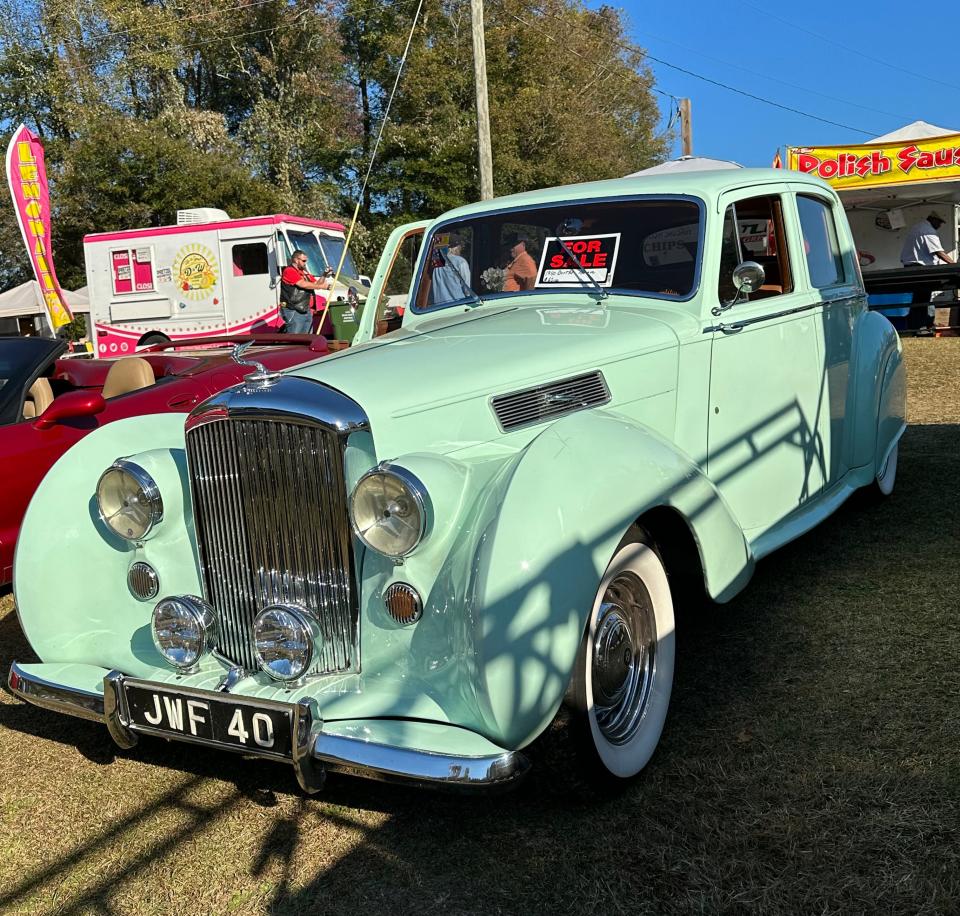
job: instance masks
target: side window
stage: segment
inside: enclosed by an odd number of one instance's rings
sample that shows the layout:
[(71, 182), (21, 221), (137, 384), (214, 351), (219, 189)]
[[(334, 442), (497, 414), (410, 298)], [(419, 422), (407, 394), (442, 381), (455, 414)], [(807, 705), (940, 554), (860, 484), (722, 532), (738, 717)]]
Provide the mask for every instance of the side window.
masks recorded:
[(733, 269), (742, 261), (755, 261), (763, 267), (765, 279), (760, 289), (748, 296), (749, 301), (756, 301), (791, 292), (794, 286), (785, 236), (782, 201), (779, 196), (765, 196), (746, 199), (728, 207), (725, 213), (718, 288), (721, 301), (726, 304), (734, 301), (737, 292), (732, 281)]
[(406, 295), (408, 292), (419, 253), (423, 238), (422, 231), (406, 236), (401, 243), (384, 284), (383, 293), (387, 296)]
[(379, 336), (400, 327), (407, 302), (408, 293), (424, 236), (423, 230), (416, 230), (405, 236), (397, 248), (394, 257), (382, 286), (377, 309), (373, 335)]
[(827, 202), (817, 198), (804, 195), (797, 195), (797, 204), (806, 258), (812, 286), (819, 289), (841, 284), (846, 278), (836, 228), (830, 206)]
[(118, 295), (141, 292), (155, 291), (153, 255), (152, 247), (115, 249), (111, 251), (111, 271), (114, 294)]
[(247, 243), (234, 245), (231, 252), (233, 273), (234, 276), (242, 276), (266, 274), (269, 272), (268, 263), (268, 252), (266, 243), (260, 242), (256, 243)]

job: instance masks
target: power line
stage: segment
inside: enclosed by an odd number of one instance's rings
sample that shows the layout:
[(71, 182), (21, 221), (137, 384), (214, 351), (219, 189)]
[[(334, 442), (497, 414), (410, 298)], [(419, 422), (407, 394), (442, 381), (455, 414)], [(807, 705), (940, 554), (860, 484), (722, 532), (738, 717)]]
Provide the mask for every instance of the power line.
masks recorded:
[(880, 131), (857, 128), (821, 117), (774, 101), (754, 94), (702, 75), (660, 58), (655, 57), (647, 52), (646, 57), (651, 60), (698, 79), (779, 109), (834, 126), (849, 130), (869, 136), (878, 135)]
[(767, 9), (756, 6), (746, 0), (740, 0), (744, 5), (753, 10), (764, 14), (783, 24), (812, 36), (846, 51), (857, 55), (872, 62), (882, 65), (906, 75), (921, 79), (960, 91), (960, 86), (953, 84), (905, 69), (882, 59), (876, 58), (863, 52), (845, 45), (837, 41), (819, 33), (782, 18), (772, 13)]
[[(870, 131), (833, 121), (774, 101), (702, 75), (691, 70), (654, 56), (635, 45), (608, 38), (610, 42), (632, 53), (642, 53), (645, 58), (698, 79), (779, 109), (828, 124), (869, 136), (877, 135), (880, 131)], [(534, 11), (558, 20), (564, 22), (565, 26), (585, 31), (582, 27), (540, 7), (535, 7)]]
[(721, 59), (700, 52), (669, 39), (641, 30), (639, 34), (658, 41), (663, 42), (697, 55), (701, 58), (713, 61), (727, 67), (733, 67), (754, 76), (759, 76), (768, 81), (772, 82), (832, 101), (874, 113), (896, 118), (907, 118), (905, 115), (877, 109), (823, 93), (805, 86), (794, 84), (766, 73), (762, 74), (734, 62)]

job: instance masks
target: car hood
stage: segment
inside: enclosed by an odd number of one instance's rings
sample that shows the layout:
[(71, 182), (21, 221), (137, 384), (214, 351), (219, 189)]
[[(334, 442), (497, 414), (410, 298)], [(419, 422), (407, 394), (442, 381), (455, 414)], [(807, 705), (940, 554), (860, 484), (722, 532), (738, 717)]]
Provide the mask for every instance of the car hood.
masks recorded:
[[(676, 347), (679, 340), (670, 313), (628, 305), (597, 306), (580, 302), (574, 305), (515, 306), (490, 307), (438, 317), (292, 371), (296, 375), (321, 382), (353, 398), (368, 415), (378, 443), (384, 430), (402, 428), (406, 447), (416, 438), (415, 447), (444, 450), (444, 442), (474, 443), (485, 435), (467, 424), (470, 402), (481, 402), (484, 416), (493, 419), (486, 402), (493, 396), (617, 363), (648, 353)], [(412, 419), (415, 414), (444, 410), (445, 420), (425, 425)], [(497, 432), (495, 425), (487, 431), (491, 439)]]

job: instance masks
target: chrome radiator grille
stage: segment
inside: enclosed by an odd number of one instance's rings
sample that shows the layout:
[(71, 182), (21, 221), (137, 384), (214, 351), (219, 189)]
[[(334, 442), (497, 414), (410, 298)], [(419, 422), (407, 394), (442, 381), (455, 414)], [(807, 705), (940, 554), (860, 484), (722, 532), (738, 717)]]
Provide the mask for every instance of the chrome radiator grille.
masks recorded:
[(196, 529), (207, 600), (217, 609), (220, 625), (218, 651), (228, 659), (247, 668), (256, 669), (252, 632), (254, 616), (266, 605), (280, 602), (300, 605), (318, 620), (323, 637), (311, 674), (341, 671), (356, 665), (357, 619), (341, 442), (336, 433), (310, 424), (235, 418), (204, 423), (187, 432), (187, 449)]

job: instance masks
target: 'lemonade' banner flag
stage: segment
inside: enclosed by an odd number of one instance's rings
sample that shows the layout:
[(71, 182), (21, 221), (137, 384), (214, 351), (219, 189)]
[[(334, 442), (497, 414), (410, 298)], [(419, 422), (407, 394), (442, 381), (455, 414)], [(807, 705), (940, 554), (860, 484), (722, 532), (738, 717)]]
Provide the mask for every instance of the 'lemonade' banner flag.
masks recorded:
[(819, 176), (837, 189), (878, 187), (909, 182), (927, 182), (960, 178), (960, 133), (910, 141), (860, 145), (821, 147), (788, 147), (788, 168)]
[(64, 299), (53, 265), (49, 197), (42, 143), (25, 125), (20, 125), (11, 138), (7, 149), (6, 166), (8, 181), (19, 224), (27, 249), (54, 331), (73, 320), (72, 315)]

